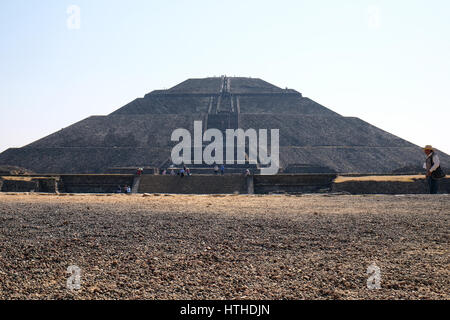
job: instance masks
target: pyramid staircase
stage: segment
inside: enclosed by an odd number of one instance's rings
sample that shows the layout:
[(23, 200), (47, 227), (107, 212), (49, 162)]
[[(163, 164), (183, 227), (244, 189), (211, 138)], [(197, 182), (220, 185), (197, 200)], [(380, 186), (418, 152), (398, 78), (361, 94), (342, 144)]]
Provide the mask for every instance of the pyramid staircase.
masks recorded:
[[(222, 83), (219, 94), (210, 97), (208, 112), (205, 117), (203, 130), (205, 131), (209, 129), (217, 129), (222, 132), (224, 139), (223, 157), (225, 161), (226, 154), (225, 139), (227, 129), (239, 129), (239, 116), (240, 112), (239, 99), (230, 92), (231, 84), (231, 79), (224, 76), (222, 78)], [(237, 158), (237, 151), (236, 147), (234, 156), (235, 163), (231, 164), (224, 163), (226, 173), (236, 173), (243, 174), (247, 168), (253, 173), (259, 172), (259, 167), (258, 163), (253, 163), (248, 160), (248, 146), (246, 146), (245, 155), (246, 160), (244, 164), (238, 164), (236, 160)], [(214, 173), (214, 165), (200, 164), (194, 164), (194, 152), (191, 153), (191, 164), (187, 165), (192, 173), (201, 174), (201, 173), (208, 174)], [(171, 159), (169, 158), (161, 164), (161, 168), (168, 168), (171, 164)], [(208, 144), (204, 143), (202, 147), (202, 152)]]

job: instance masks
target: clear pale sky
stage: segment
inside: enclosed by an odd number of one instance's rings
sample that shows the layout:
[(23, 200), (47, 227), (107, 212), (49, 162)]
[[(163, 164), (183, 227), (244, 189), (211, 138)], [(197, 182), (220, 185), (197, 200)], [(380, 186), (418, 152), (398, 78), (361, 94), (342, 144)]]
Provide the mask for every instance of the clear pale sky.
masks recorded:
[[(0, 152), (12, 147), (20, 147), (92, 115), (105, 115), (152, 90), (172, 87), (185, 79), (220, 75), (257, 77), (281, 87), (289, 87), (343, 115), (358, 117), (380, 128), (419, 145), (432, 144), (446, 153), (450, 153), (449, 129), (450, 125), (450, 1), (391, 0), (291, 1), (214, 1), (191, 1), (31, 0), (0, 0)], [(80, 7), (80, 29), (68, 28), (68, 22), (74, 21), (66, 11), (71, 4)]]

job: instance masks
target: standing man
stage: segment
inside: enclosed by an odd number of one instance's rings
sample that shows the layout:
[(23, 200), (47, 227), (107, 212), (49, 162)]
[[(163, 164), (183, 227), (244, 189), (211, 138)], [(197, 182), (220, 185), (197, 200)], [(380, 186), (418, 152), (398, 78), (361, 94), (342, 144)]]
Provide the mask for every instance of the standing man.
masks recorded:
[(426, 161), (423, 166), (426, 171), (426, 175), (429, 187), (430, 194), (437, 194), (438, 190), (438, 180), (432, 177), (433, 172), (437, 170), (438, 169), (440, 165), (440, 161), (438, 155), (436, 154), (434, 149), (431, 145), (427, 145), (424, 149), (424, 153), (426, 154)]

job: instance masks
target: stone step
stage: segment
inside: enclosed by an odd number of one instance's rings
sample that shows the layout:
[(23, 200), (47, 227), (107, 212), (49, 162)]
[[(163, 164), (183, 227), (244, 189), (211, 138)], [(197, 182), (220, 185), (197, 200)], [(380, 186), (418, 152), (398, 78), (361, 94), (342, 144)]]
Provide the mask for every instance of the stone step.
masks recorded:
[(133, 179), (132, 191), (130, 192), (134, 193), (138, 193), (138, 191), (141, 179), (141, 176), (135, 176), (134, 181)]

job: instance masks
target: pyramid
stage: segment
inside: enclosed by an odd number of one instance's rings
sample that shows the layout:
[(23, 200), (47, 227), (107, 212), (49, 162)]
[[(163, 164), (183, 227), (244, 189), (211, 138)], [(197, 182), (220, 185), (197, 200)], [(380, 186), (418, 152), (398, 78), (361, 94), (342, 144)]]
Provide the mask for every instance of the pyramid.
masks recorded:
[[(280, 162), (281, 172), (295, 172), (294, 168), (308, 172), (371, 173), (387, 174), (408, 167), (420, 168), (424, 160), (422, 149), (418, 146), (380, 129), (358, 118), (342, 116), (293, 90), (280, 88), (260, 79), (222, 76), (202, 79), (189, 79), (167, 90), (155, 90), (135, 100), (106, 116), (92, 116), (21, 148), (11, 148), (0, 154), (0, 165), (13, 165), (23, 167), (38, 173), (105, 173), (112, 168), (125, 167), (151, 167), (164, 168), (171, 164), (171, 151), (174, 144), (171, 140), (171, 133), (178, 128), (184, 128), (192, 132), (194, 121), (202, 121), (204, 128), (230, 129), (280, 129)], [(450, 167), (450, 156), (439, 151), (440, 158), (444, 167)]]

